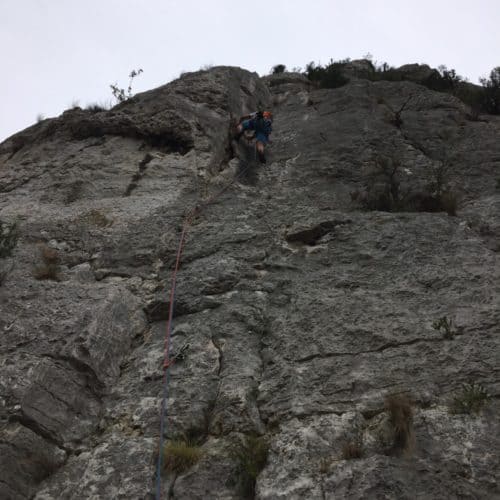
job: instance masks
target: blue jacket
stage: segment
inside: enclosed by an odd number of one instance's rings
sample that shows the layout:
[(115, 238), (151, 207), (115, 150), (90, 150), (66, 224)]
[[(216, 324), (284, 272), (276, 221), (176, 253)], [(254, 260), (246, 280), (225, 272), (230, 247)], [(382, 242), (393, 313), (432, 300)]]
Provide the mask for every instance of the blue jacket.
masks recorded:
[(266, 134), (264, 135), (268, 136), (271, 134), (272, 130), (272, 121), (268, 119), (260, 118), (254, 118), (252, 119), (253, 123), (253, 127), (256, 133), (256, 134), (261, 133)]

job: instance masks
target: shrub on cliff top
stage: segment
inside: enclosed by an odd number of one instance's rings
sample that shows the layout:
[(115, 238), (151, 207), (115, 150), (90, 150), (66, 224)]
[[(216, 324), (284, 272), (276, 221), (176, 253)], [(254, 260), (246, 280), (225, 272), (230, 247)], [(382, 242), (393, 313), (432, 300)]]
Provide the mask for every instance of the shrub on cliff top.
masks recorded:
[(272, 67), (271, 74), (280, 74), (285, 72), (286, 70), (286, 66), (282, 64), (279, 64)]
[(132, 91), (132, 83), (134, 78), (140, 75), (143, 71), (142, 68), (137, 70), (132, 70), (129, 76), (129, 84), (127, 90), (118, 87), (116, 83), (110, 85), (111, 90), (114, 97), (119, 104), (129, 99), (133, 96)]
[(332, 59), (326, 66), (316, 65), (313, 61), (306, 65), (305, 74), (309, 80), (317, 83), (322, 88), (337, 88), (347, 84), (349, 80), (342, 75), (342, 68), (350, 61), (344, 60), (335, 62)]
[(484, 98), (483, 101), (483, 108), (485, 112), (493, 114), (500, 114), (500, 66), (493, 69), (490, 73), (489, 79), (484, 78), (480, 79), (480, 81), (483, 87)]

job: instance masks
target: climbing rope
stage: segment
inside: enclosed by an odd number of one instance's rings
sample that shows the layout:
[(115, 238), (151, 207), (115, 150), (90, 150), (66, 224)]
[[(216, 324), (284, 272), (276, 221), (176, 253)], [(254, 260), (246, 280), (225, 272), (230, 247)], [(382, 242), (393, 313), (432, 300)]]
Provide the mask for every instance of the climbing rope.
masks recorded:
[(173, 312), (175, 300), (175, 295), (177, 275), (185, 242), (185, 238), (190, 218), (187, 218), (183, 226), (177, 253), (176, 261), (172, 276), (168, 319), (164, 350), (163, 379), (163, 389), (161, 409), (160, 428), (160, 440), (157, 464), (157, 476), (156, 499), (161, 500), (161, 475), (164, 441), (165, 420), (166, 412), (166, 404), (168, 397), (168, 390), (170, 374), (169, 368), (170, 362), (171, 332), (173, 317)]
[(229, 182), (218, 192), (200, 205), (195, 206), (186, 216), (182, 229), (178, 246), (175, 264), (172, 274), (169, 302), (169, 311), (164, 346), (163, 377), (162, 387), (163, 387), (161, 407), (160, 426), (160, 438), (157, 462), (156, 479), (156, 500), (161, 500), (161, 475), (162, 469), (165, 427), (167, 412), (168, 391), (170, 376), (170, 367), (175, 361), (176, 357), (170, 358), (171, 346), (171, 334), (173, 321), (177, 279), (177, 274), (179, 269), (183, 251), (186, 243), (186, 238), (188, 230), (196, 216), (200, 215), (203, 210), (217, 199), (248, 171), (253, 164), (249, 161), (247, 166), (243, 169)]

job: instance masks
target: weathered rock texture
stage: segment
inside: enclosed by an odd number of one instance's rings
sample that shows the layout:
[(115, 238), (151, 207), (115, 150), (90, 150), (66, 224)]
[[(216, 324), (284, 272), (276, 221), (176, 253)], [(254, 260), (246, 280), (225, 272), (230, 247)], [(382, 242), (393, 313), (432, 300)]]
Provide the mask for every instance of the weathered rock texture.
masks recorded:
[[(245, 435), (263, 435), (269, 444), (268, 461), (256, 480), (255, 495), (258, 499), (331, 498), (498, 498), (500, 431), (499, 419), (500, 249), (500, 119), (490, 116), (469, 122), (469, 109), (455, 98), (409, 82), (369, 82), (360, 78), (337, 90), (316, 90), (300, 75), (286, 74), (263, 78), (240, 69), (223, 67), (186, 75), (171, 84), (137, 96), (111, 110), (97, 113), (76, 109), (22, 131), (0, 145), (0, 219), (6, 224), (17, 222), (17, 243), (11, 255), (1, 258), (0, 373), (0, 497), (7, 499), (147, 499), (153, 495), (159, 434), (163, 352), (171, 272), (185, 215), (197, 204), (202, 208), (189, 230), (179, 276), (172, 353), (189, 344), (187, 355), (171, 366), (165, 437), (196, 436), (202, 450), (201, 460), (182, 474), (163, 473), (163, 496), (178, 499), (242, 498), (243, 493), (234, 451)], [(267, 166), (256, 165), (253, 144), (230, 144), (231, 125), (236, 117), (259, 107), (271, 107), (276, 115)], [(454, 414), (449, 407), (465, 382), (480, 385), (490, 396), (477, 413)], [(442, 316), (453, 321), (451, 334), (432, 326)], [(392, 415), (386, 397), (399, 394), (400, 412)], [(362, 457), (348, 459), (347, 444), (352, 444)], [(204, 203), (227, 186), (210, 204)]]

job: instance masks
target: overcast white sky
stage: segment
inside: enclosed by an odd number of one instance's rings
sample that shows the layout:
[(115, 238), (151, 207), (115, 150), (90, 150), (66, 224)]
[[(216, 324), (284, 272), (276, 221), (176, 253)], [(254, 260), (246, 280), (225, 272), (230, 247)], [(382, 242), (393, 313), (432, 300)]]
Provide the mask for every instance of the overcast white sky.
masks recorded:
[(2, 72), (0, 80), (0, 141), (35, 122), (37, 115), (56, 116), (77, 101), (80, 105), (111, 100), (110, 83), (126, 88), (130, 71), (137, 67), (145, 71), (134, 83), (134, 92), (151, 89), (174, 79), (183, 71), (194, 71), (205, 65), (236, 65), (265, 75), (274, 64), (283, 63), (290, 67), (301, 66), (312, 60), (324, 63), (330, 59), (359, 58), (370, 52), (375, 60), (397, 66), (414, 62), (427, 63), (435, 67), (443, 63), (476, 84), (480, 76), (487, 76), (492, 68), (500, 65), (500, 0), (289, 0), (84, 0), (0, 0), (0, 57)]

